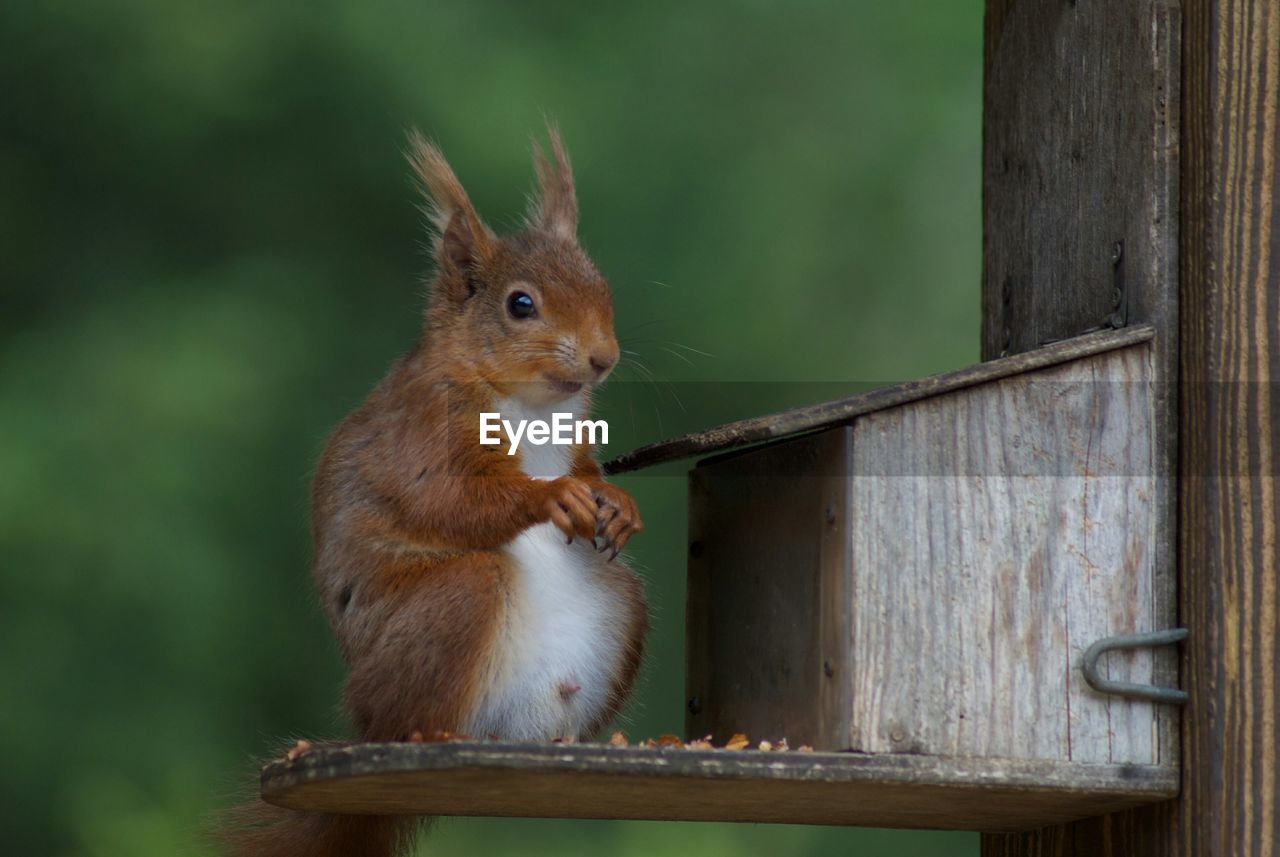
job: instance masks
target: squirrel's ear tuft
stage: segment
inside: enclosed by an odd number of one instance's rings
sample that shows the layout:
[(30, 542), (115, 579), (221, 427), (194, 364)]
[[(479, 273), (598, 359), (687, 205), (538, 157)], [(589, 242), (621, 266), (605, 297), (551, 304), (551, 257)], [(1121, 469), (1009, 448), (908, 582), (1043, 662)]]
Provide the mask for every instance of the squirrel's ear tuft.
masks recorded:
[(465, 190), (444, 157), (439, 147), (425, 139), (417, 130), (410, 131), (407, 157), (420, 184), (426, 201), (422, 208), (435, 235), (435, 249), (438, 262), (452, 272), (467, 276), (474, 265), (490, 253), (496, 241), (495, 235), (480, 218), (473, 207)]
[(575, 240), (578, 218), (578, 210), (572, 170), (558, 130), (553, 123), (548, 122), (548, 135), (550, 140), (553, 160), (549, 160), (536, 140), (533, 144), (533, 158), (537, 183), (537, 193), (531, 197), (527, 219), (530, 227), (547, 232), (567, 240)]

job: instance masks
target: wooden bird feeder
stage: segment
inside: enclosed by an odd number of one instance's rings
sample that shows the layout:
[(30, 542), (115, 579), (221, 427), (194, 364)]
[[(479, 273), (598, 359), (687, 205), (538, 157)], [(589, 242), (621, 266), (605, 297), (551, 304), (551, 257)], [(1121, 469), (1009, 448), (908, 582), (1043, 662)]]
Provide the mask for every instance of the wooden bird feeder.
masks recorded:
[[(1249, 83), (1280, 66), (1280, 40), (1267, 27), (1266, 0), (1188, 0), (1187, 31), (1176, 1), (1116, 4), (986, 0), (982, 363), (968, 369), (652, 444), (609, 463), (613, 472), (699, 457), (689, 476), (687, 735), (782, 737), (815, 753), (452, 742), (318, 749), (264, 769), (263, 797), (290, 808), (350, 812), (792, 822), (981, 830), (986, 857), (1263, 853), (1280, 798), (1267, 772), (1280, 744), (1274, 709), (1275, 532), (1280, 523), (1269, 462), (1280, 458), (1268, 381), (1280, 341), (1273, 291), (1280, 274), (1274, 173), (1280, 139), (1261, 130), (1276, 106)], [(1190, 631), (1179, 692), (1179, 619)], [(1182, 768), (1180, 727), (1193, 767)]]
[[(1154, 472), (1163, 441), (1154, 393), (1150, 328), (1084, 338), (1004, 360), (780, 417), (803, 435), (705, 461), (691, 472), (687, 677), (690, 733), (779, 735), (824, 749), (905, 756), (929, 765), (963, 759), (1034, 761), (1086, 794), (1090, 785), (1128, 783), (1132, 796), (1167, 797), (1177, 789), (1176, 709), (1151, 700), (1105, 693), (1090, 687), (1082, 670), (1086, 650), (1103, 640), (1172, 628), (1176, 620), (1164, 483)], [(1109, 658), (1106, 679), (1142, 686), (1150, 696), (1177, 679), (1172, 653), (1137, 649)]]

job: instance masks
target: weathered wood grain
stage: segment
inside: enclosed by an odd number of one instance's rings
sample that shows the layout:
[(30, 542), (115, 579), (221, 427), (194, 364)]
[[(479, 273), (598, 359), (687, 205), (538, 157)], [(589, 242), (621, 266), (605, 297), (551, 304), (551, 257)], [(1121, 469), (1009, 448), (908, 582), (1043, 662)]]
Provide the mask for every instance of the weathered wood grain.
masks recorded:
[(605, 472), (621, 473), (687, 457), (727, 451), (758, 443), (818, 430), (849, 421), (860, 415), (1012, 375), (1062, 363), (1084, 356), (1126, 347), (1152, 338), (1154, 331), (1150, 326), (1136, 325), (1123, 330), (1101, 332), (1049, 345), (1027, 353), (990, 361), (963, 369), (879, 389), (847, 398), (740, 421), (644, 446), (604, 463)]
[[(1162, 534), (1172, 531), (1174, 491), (1163, 475), (1175, 472), (1176, 396), (1171, 382), (1178, 374), (1177, 225), (1180, 45), (1178, 4), (1172, 0), (1117, 5), (1088, 0), (1065, 4), (1027, 0), (987, 0), (985, 34), (983, 355), (988, 357), (1032, 347), (1043, 339), (1069, 335), (1107, 309), (1106, 287), (1123, 279), (1129, 321), (1155, 324), (1159, 334), (1156, 360), (1158, 441), (1157, 517)], [(1129, 853), (1116, 816), (1108, 816), (1104, 826), (1055, 828), (1033, 843), (986, 837), (984, 855)], [(1155, 661), (1156, 681), (1166, 685), (1176, 683), (1176, 660), (1163, 653)], [(1157, 567), (1174, 565), (1173, 541), (1167, 534), (1155, 543)], [(1173, 596), (1168, 577), (1156, 580), (1156, 601), (1166, 604)], [(1111, 264), (1108, 251), (1117, 239), (1125, 241), (1120, 267)], [(1161, 723), (1165, 747), (1177, 734), (1172, 716)]]
[[(983, 206), (984, 210), (983, 358), (1023, 352), (1100, 327), (1124, 323), (1115, 313), (1159, 325), (1176, 323), (1177, 77), (1177, 5), (1175, 0), (1140, 0), (1118, 4), (1104, 0), (995, 0), (987, 3), (984, 68)], [(1170, 348), (1162, 357), (1170, 366), (1174, 351)]]
[(450, 741), (435, 744), (364, 744), (314, 750), (291, 762), (275, 762), (263, 769), (262, 794), (269, 802), (296, 809), (357, 813), (703, 820), (960, 829), (1022, 829), (1089, 815), (1104, 808), (1160, 800), (1177, 787), (1167, 770), (1145, 766), (1093, 766), (1087, 790), (1076, 771), (1055, 763), (821, 753), (774, 753), (606, 747), (595, 745), (520, 745)]
[[(1158, 606), (1153, 599), (1154, 564), (1155, 520), (1150, 346), (1142, 345), (880, 411), (855, 421), (853, 444), (853, 749), (876, 753), (916, 753), (942, 756), (1058, 759), (1089, 763), (1167, 763), (1158, 746), (1156, 706), (1097, 694), (1086, 686), (1079, 668), (1083, 651), (1101, 637), (1169, 627), (1174, 619), (1172, 601)], [(1130, 651), (1109, 662), (1110, 677), (1147, 684), (1153, 679), (1150, 653)]]
[[(987, 359), (1023, 352), (1100, 325), (1147, 324), (1155, 326), (1156, 466), (1157, 568), (1174, 566), (1178, 309), (1178, 193), (1180, 97), (1180, 21), (1178, 0), (1140, 0), (1118, 4), (1095, 0), (987, 0), (984, 32), (983, 279), (982, 355)], [(1155, 653), (1156, 680), (1163, 685), (1177, 684), (1177, 661), (1172, 648)], [(1177, 720), (1170, 709), (1161, 716), (1162, 747), (1177, 741)], [(1157, 602), (1170, 603), (1176, 598), (1172, 575), (1157, 577)]]
[(1280, 5), (1270, 0), (1183, 0), (1182, 28), (1180, 272), (1179, 533), (1178, 559), (1181, 620), (1192, 631), (1183, 656), (1183, 685), (1190, 693), (1183, 734), (1183, 788), (1179, 800), (1018, 836), (983, 836), (984, 857), (1091, 857), (1098, 854), (1173, 857), (1268, 855), (1280, 851), (1280, 789), (1275, 774), (1280, 751), (1277, 681), (1280, 609), (1276, 534), (1280, 529), (1275, 462), (1280, 451), (1273, 386), (1280, 371), (1280, 212), (1276, 165), (1280, 158)]
[(1280, 716), (1280, 546), (1280, 506), (1276, 498), (1280, 437), (1276, 382), (1280, 379), (1280, 80), (1280, 3), (1266, 0), (1186, 0), (1183, 197), (1182, 202), (1182, 371), (1180, 522), (1181, 603), (1186, 624), (1193, 630), (1184, 662), (1192, 712), (1184, 738), (1188, 761), (1174, 854), (1273, 854), (1280, 849)]

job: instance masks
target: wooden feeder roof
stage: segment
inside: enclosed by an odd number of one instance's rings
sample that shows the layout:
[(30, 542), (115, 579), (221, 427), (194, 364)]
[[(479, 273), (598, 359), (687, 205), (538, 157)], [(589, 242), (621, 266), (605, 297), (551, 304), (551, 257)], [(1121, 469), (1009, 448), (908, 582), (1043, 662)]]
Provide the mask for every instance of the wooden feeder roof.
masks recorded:
[(637, 470), (679, 459), (728, 451), (749, 445), (791, 437), (847, 423), (859, 416), (933, 396), (1149, 341), (1154, 338), (1154, 328), (1148, 324), (1118, 330), (1093, 333), (1050, 344), (1038, 349), (836, 400), (739, 421), (643, 446), (609, 461), (604, 465), (606, 472), (614, 474)]

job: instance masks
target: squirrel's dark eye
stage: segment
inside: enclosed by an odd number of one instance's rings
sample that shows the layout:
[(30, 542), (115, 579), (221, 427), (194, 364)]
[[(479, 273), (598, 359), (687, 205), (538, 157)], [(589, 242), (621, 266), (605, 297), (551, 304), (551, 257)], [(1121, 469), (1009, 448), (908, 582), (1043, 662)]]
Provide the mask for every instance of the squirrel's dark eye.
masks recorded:
[(514, 318), (524, 320), (536, 316), (536, 309), (534, 301), (527, 293), (517, 291), (508, 296), (507, 306), (509, 314)]

